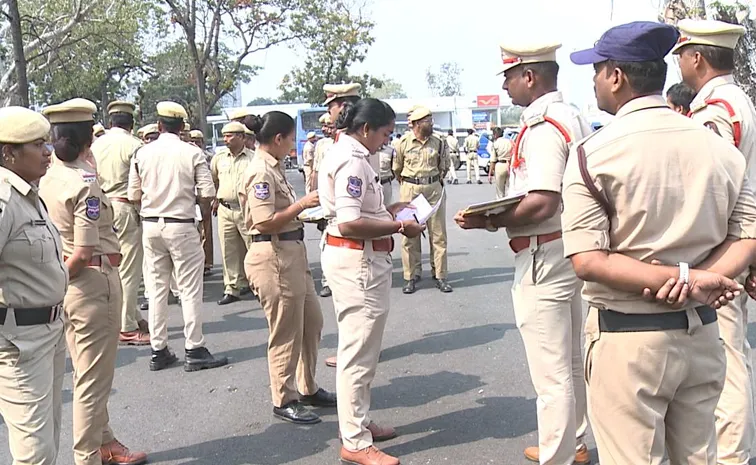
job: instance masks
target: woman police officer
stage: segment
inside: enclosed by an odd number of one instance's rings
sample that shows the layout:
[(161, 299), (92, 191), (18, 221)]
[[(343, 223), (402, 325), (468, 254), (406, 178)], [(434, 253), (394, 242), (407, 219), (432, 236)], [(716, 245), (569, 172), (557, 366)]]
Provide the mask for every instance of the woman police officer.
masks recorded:
[(109, 426), (107, 404), (113, 382), (120, 321), (121, 285), (117, 269), (120, 259), (119, 245), (113, 227), (113, 212), (110, 202), (101, 190), (94, 169), (87, 161), (91, 151), (93, 118), (96, 108), (92, 102), (78, 98), (59, 104), (46, 107), (43, 112), (52, 123), (54, 154), (60, 161), (53, 164), (40, 183), (40, 195), (49, 208), (50, 217), (61, 232), (64, 259), (70, 275), (70, 282), (63, 302), (67, 343), (73, 367), (73, 436), (74, 464), (79, 465), (101, 465), (105, 464), (132, 465), (146, 463), (146, 453), (132, 452), (116, 440)]
[(62, 385), (65, 366), (65, 348), (63, 336), (62, 305), (68, 281), (68, 273), (62, 258), (60, 236), (39, 197), (37, 183), (50, 166), (50, 151), (45, 143), (51, 126), (42, 115), (22, 107), (0, 108), (0, 412), (7, 427), (11, 454), (15, 465), (53, 465), (56, 461), (60, 434)]
[(263, 117), (254, 117), (252, 124), (259, 146), (242, 179), (239, 195), (247, 227), (251, 232), (251, 244), (245, 258), (245, 269), (249, 282), (253, 283), (268, 320), (270, 334), (268, 348), (269, 371), (274, 408), (273, 413), (277, 418), (297, 424), (310, 424), (320, 422), (320, 418), (303, 405), (336, 406), (336, 396), (318, 387), (315, 378), (317, 355), (323, 322), (323, 318), (310, 271), (304, 241), (303, 224), (296, 218), (304, 209), (318, 205), (318, 193), (314, 191), (297, 201), (292, 187), (286, 179), (282, 162), (295, 144), (295, 122), (289, 115), (274, 110)]
[(370, 403), (370, 386), (375, 374), (389, 307), (389, 293), (391, 288), (393, 235), (398, 232), (410, 237), (417, 237), (425, 229), (415, 221), (398, 221), (393, 218), (407, 203), (400, 203), (385, 207), (380, 179), (369, 160), (386, 141), (394, 129), (395, 114), (389, 105), (379, 100), (368, 98), (355, 102), (346, 102), (337, 120), (336, 128), (345, 130), (331, 149), (320, 170), (318, 183), (321, 203), (329, 220), (323, 246), (322, 265), (332, 290), (339, 335), (337, 359), (337, 388), (339, 427), (343, 445), (339, 456), (343, 463), (365, 465), (397, 465), (399, 460), (375, 449), (372, 442), (396, 437), (393, 428), (383, 428), (370, 421), (368, 414)]

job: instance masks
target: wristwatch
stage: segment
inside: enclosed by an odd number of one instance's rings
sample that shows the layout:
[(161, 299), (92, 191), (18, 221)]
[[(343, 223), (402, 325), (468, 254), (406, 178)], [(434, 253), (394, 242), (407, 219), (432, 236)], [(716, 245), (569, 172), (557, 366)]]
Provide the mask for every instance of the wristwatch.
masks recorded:
[(490, 232), (497, 232), (499, 228), (493, 225), (492, 218), (492, 216), (488, 215), (490, 216), (486, 216), (485, 229)]

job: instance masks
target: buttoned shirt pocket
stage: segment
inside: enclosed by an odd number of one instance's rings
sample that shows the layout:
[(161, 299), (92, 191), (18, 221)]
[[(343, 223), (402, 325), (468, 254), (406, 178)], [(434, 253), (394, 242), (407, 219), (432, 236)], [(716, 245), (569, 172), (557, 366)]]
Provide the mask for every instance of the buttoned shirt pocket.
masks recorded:
[(39, 226), (30, 226), (21, 231), (21, 240), (18, 245), (28, 249), (31, 260), (35, 263), (47, 263), (55, 259), (56, 249), (54, 240), (47, 228)]

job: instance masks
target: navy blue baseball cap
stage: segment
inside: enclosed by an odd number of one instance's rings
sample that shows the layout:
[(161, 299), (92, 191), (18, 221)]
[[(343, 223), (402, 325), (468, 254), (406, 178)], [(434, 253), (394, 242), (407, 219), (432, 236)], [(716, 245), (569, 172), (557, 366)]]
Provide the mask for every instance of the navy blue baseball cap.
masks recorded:
[(574, 52), (570, 56), (571, 61), (578, 65), (594, 64), (610, 60), (629, 62), (642, 62), (663, 59), (677, 43), (679, 36), (679, 32), (675, 27), (661, 23), (645, 21), (638, 21), (616, 26), (606, 31), (591, 49)]

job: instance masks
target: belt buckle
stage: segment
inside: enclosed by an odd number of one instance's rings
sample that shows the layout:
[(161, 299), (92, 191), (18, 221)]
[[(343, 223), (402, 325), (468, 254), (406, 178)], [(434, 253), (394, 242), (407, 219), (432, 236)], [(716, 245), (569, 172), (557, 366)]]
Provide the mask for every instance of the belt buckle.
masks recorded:
[(54, 323), (62, 313), (62, 304), (56, 304), (51, 307), (51, 315), (49, 323)]

